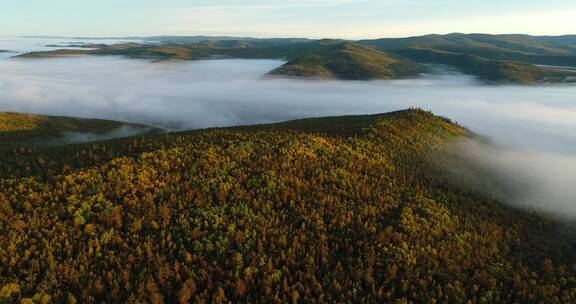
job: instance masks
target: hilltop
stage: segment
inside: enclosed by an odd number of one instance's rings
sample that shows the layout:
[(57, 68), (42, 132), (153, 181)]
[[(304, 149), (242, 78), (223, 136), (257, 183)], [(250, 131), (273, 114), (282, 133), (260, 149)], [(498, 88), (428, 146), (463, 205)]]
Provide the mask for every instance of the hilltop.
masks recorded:
[(394, 79), (410, 77), (414, 77), (428, 70), (424, 67), (414, 62), (384, 53), (371, 48), (361, 46), (346, 42), (333, 45), (329, 45), (305, 54), (291, 60), (281, 67), (269, 73), (271, 75), (281, 76), (353, 80), (390, 79)]
[[(442, 167), (437, 157), (459, 161), (449, 154), (452, 144), (472, 136), (467, 130), (446, 119), (421, 110), (408, 110), (385, 114), (305, 119), (278, 124), (209, 129), (167, 134), (152, 134), (100, 143), (55, 147), (32, 147), (0, 151), (0, 235), (0, 301), (18, 303), (22, 301), (82, 303), (117, 302), (189, 303), (225, 302), (250, 303), (323, 302), (332, 303), (361, 302), (516, 303), (570, 303), (576, 300), (575, 246), (570, 237), (558, 233), (560, 226), (541, 216), (507, 207), (499, 201), (454, 183), (452, 177)], [(469, 166), (460, 159), (459, 166)], [(476, 178), (486, 178), (481, 171)]]
[(124, 137), (137, 134), (154, 131), (156, 129), (146, 126), (122, 122), (106, 120), (50, 116), (8, 112), (0, 112), (0, 147), (7, 146), (21, 145), (54, 144), (61, 144), (73, 142), (86, 142), (118, 137)]

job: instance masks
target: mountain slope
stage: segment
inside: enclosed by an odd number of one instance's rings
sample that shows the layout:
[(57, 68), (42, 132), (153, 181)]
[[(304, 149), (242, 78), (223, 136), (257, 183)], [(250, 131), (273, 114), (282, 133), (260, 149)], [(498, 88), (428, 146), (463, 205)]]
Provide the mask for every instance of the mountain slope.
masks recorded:
[(286, 302), (363, 302), (514, 303), (523, 302), (570, 303), (576, 299), (574, 244), (556, 233), (558, 226), (544, 218), (505, 207), (468, 189), (455, 186), (431, 156), (444, 153), (450, 143), (469, 136), (468, 132), (447, 120), (417, 109), (386, 114), (310, 119), (270, 125), (216, 129), (140, 137), (105, 143), (55, 148), (35, 148), (15, 154), (3, 153), (2, 172), (13, 177), (0, 179), (0, 295), (2, 302), (32, 301), (93, 303), (144, 302), (162, 303), (215, 302), (277, 303)]
[(379, 51), (345, 42), (340, 44), (327, 46), (320, 49), (305, 54), (290, 61), (281, 67), (271, 72), (269, 75), (297, 77), (321, 78), (328, 79), (360, 80), (383, 79), (393, 79), (411, 77), (416, 76), (422, 72), (427, 71), (424, 67), (408, 60), (398, 58)]
[(571, 36), (544, 37), (519, 35), (456, 34), (445, 35), (430, 35), (404, 38), (380, 39), (357, 41), (358, 44), (374, 47), (381, 50), (409, 58), (417, 62), (426, 63), (437, 63), (455, 66), (462, 71), (493, 83), (519, 83), (524, 84), (566, 82), (574, 82), (576, 78), (576, 73), (565, 71), (558, 68), (544, 67), (536, 65), (563, 66), (576, 66), (576, 40)]
[(397, 53), (418, 62), (425, 63), (443, 64), (458, 68), (461, 72), (476, 76), (480, 79), (489, 83), (502, 84), (510, 83), (515, 84), (561, 83), (571, 83), (576, 82), (576, 72), (566, 69), (538, 66), (529, 63), (506, 60), (497, 60), (489, 59), (474, 55), (447, 52), (443, 51), (412, 49), (407, 49), (403, 50), (398, 50)]

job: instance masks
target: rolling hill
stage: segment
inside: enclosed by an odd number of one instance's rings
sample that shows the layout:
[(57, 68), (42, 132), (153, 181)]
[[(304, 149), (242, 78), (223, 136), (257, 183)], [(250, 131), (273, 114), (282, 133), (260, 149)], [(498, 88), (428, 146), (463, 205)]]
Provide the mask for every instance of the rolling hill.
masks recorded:
[(56, 57), (77, 56), (84, 56), (91, 55), (91, 52), (87, 50), (65, 49), (58, 49), (60, 50), (46, 51), (38, 51), (21, 54), (15, 57), (22, 58), (52, 58)]
[(314, 42), (314, 40), (303, 38), (265, 38), (243, 37), (210, 36), (155, 36), (141, 39), (149, 43), (173, 44), (186, 45), (203, 43), (207, 43), (219, 48), (237, 48), (241, 47), (248, 48), (266, 48), (285, 47), (295, 45), (301, 45)]
[(371, 48), (359, 46), (348, 42), (326, 46), (293, 59), (281, 67), (269, 73), (270, 75), (296, 77), (303, 77), (329, 79), (358, 80), (385, 79), (394, 79), (419, 76), (417, 75), (428, 70), (424, 67), (414, 62), (384, 53)]
[(66, 117), (49, 116), (8, 112), (0, 112), (0, 147), (19, 145), (23, 145), (28, 146), (42, 144), (59, 144), (85, 142), (130, 136), (143, 133), (156, 131), (156, 129), (146, 126), (116, 121), (92, 119), (85, 119)]
[(299, 77), (352, 79), (350, 80), (393, 79), (414, 76), (425, 70), (420, 63), (436, 63), (454, 66), (465, 73), (474, 75), (492, 84), (506, 84), (510, 83), (531, 84), (576, 82), (576, 72), (566, 70), (561, 67), (576, 67), (576, 36), (545, 36), (466, 34), (456, 33), (447, 35), (431, 35), (403, 38), (389, 38), (357, 41), (329, 40), (237, 38), (229, 37), (161, 37), (154, 43), (141, 44), (135, 43), (105, 46), (94, 50), (60, 50), (44, 52), (36, 52), (20, 55), (29, 58), (56, 57), (74, 55), (118, 55), (134, 58), (161, 60), (197, 60), (219, 58), (284, 59), (289, 63), (270, 74)]
[(279, 46), (255, 47), (250, 44), (245, 44), (241, 41), (233, 44), (227, 44), (222, 42), (206, 41), (205, 42), (189, 44), (170, 43), (162, 44), (142, 44), (136, 43), (113, 45), (109, 45), (92, 50), (86, 49), (81, 50), (73, 49), (63, 49), (48, 51), (33, 52), (22, 54), (16, 57), (27, 58), (41, 58), (60, 57), (74, 55), (104, 55), (123, 56), (128, 58), (141, 59), (164, 60), (199, 60), (215, 58), (277, 59), (290, 58), (301, 55), (313, 49), (319, 48), (317, 44), (307, 43), (298, 43)]
[(522, 84), (563, 83), (571, 83), (576, 82), (576, 72), (566, 69), (540, 66), (518, 61), (488, 59), (480, 56), (442, 51), (413, 49), (398, 50), (397, 53), (418, 62), (425, 63), (449, 65), (456, 68), (462, 72), (468, 74), (473, 75), (488, 83), (499, 84)]
[[(32, 147), (0, 151), (0, 265), (0, 301), (10, 303), (99, 303), (103, 302), (178, 303), (265, 303), (341, 303), (356, 302), (421, 303), (573, 303), (576, 299), (576, 266), (574, 237), (558, 232), (567, 229), (544, 217), (508, 207), (498, 201), (455, 183), (441, 164), (446, 161), (458, 161), (457, 165), (475, 167), (450, 154), (452, 144), (474, 135), (446, 119), (421, 110), (408, 110), (385, 114), (307, 119), (277, 124), (202, 130), (168, 134), (153, 134), (108, 142), (57, 147)], [(475, 178), (490, 178), (481, 169)]]
[(525, 55), (544, 56), (553, 54), (561, 56), (576, 56), (576, 36), (550, 36), (506, 35), (471, 34), (454, 33), (445, 35), (429, 35), (401, 38), (388, 38), (356, 41), (358, 44), (369, 45), (388, 50), (412, 48), (423, 49), (433, 49), (451, 52), (458, 52), (471, 54), (496, 59), (506, 59), (499, 56), (508, 54)]
[(446, 35), (431, 35), (403, 38), (391, 38), (357, 41), (358, 44), (374, 47), (381, 50), (409, 58), (417, 62), (426, 63), (436, 63), (454, 66), (462, 71), (493, 83), (518, 83), (522, 84), (572, 82), (576, 81), (576, 74), (556, 68), (543, 67), (538, 65), (563, 66), (576, 66), (576, 36), (545, 36), (511, 35), (467, 34), (455, 33)]

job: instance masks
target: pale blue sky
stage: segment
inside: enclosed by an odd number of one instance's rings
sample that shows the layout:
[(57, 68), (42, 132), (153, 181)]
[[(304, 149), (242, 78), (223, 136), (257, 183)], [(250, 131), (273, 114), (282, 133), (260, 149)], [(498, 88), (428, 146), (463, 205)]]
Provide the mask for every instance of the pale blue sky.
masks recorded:
[(7, 0), (0, 8), (0, 35), (108, 36), (185, 35), (226, 35), (272, 37), (329, 37), (352, 38), (394, 37), (434, 33), (467, 32), (544, 34), (576, 34), (576, 0), (487, 0), (479, 1), (457, 0), (248, 0), (241, 1), (221, 0), (53, 0), (29, 0), (17, 1)]

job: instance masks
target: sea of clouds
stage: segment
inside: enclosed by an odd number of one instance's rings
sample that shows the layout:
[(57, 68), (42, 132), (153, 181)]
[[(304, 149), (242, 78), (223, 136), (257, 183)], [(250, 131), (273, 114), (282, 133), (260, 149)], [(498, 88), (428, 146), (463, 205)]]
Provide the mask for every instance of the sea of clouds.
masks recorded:
[(147, 124), (169, 130), (176, 130), (273, 122), (299, 118), (338, 115), (378, 113), (414, 107), (422, 108), (447, 117), (470, 129), (491, 139), (493, 144), (468, 143), (461, 148), (467, 155), (493, 168), (504, 179), (513, 180), (520, 176), (531, 186), (519, 190), (519, 194), (509, 200), (515, 204), (551, 212), (576, 216), (576, 158), (576, 86), (561, 85), (533, 86), (487, 86), (470, 76), (448, 71), (415, 79), (405, 80), (358, 82), (354, 81), (319, 81), (267, 78), (266, 73), (284, 63), (277, 60), (210, 60), (191, 62), (157, 62), (110, 57), (80, 57), (49, 59), (0, 59), (0, 111), (12, 111), (119, 120)]

